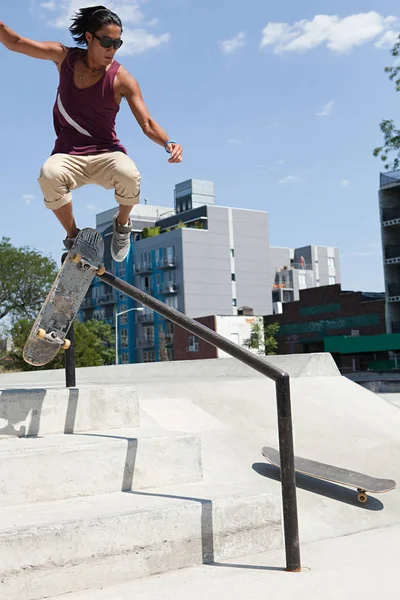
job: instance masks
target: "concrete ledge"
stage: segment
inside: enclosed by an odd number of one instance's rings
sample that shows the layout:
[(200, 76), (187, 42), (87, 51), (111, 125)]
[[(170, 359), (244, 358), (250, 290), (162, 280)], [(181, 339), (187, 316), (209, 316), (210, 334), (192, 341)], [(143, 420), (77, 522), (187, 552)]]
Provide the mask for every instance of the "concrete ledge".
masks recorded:
[(282, 540), (280, 516), (276, 514), (275, 502), (267, 494), (243, 498), (237, 497), (212, 500), (204, 498), (200, 485), (197, 497), (185, 497), (184, 486), (179, 497), (161, 493), (114, 494), (58, 503), (50, 503), (17, 509), (3, 509), (0, 521), (0, 584), (2, 596), (8, 600), (35, 600), (52, 595), (111, 585), (147, 575), (192, 565), (205, 563), (246, 552), (264, 550), (281, 546)]
[[(174, 379), (181, 381), (188, 379), (265, 377), (254, 370), (233, 358), (166, 362), (84, 368), (77, 369), (77, 379), (79, 385), (88, 384), (95, 386), (101, 383), (108, 383), (117, 381), (122, 384), (144, 380), (157, 380)], [(286, 371), (293, 377), (341, 376), (331, 355), (327, 353), (317, 353), (315, 354), (287, 355), (267, 356), (265, 360)], [(64, 372), (60, 370), (46, 371), (0, 375), (0, 387), (14, 386), (18, 385), (30, 387), (41, 385), (47, 387), (62, 386), (64, 381)]]
[(176, 435), (158, 431), (145, 431), (138, 429), (99, 433), (70, 435), (55, 435), (44, 438), (24, 439), (8, 438), (0, 442), (0, 505), (4, 506), (64, 499), (74, 497), (133, 490), (200, 482), (202, 477), (200, 438), (190, 435)]
[(82, 431), (92, 431), (139, 426), (139, 417), (138, 396), (135, 388), (131, 386), (106, 386), (97, 388), (73, 389), (60, 388), (44, 389), (16, 389), (0, 390), (0, 436), (15, 436), (20, 437), (62, 433), (72, 433)]

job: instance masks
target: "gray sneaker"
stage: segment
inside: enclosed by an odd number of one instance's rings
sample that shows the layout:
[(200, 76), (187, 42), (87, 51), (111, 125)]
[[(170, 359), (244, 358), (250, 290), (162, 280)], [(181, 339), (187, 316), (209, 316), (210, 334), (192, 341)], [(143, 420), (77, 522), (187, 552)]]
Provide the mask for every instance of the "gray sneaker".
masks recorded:
[(130, 247), (130, 236), (132, 228), (131, 221), (129, 220), (126, 226), (122, 226), (117, 223), (117, 214), (113, 218), (113, 235), (111, 245), (111, 254), (113, 259), (117, 262), (121, 262), (125, 259), (128, 254)]
[[(76, 236), (72, 238), (68, 237), (66, 237), (63, 241), (63, 243), (66, 249), (69, 250), (72, 248), (74, 241), (75, 243)], [(78, 234), (80, 230), (78, 228)]]

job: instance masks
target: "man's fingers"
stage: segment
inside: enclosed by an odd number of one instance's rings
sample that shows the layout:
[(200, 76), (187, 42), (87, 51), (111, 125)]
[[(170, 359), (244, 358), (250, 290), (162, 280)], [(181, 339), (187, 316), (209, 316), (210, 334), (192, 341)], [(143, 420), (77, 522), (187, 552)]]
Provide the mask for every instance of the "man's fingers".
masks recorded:
[(182, 160), (183, 148), (179, 145), (175, 145), (173, 146), (172, 147), (171, 156), (168, 162), (173, 163), (181, 162)]

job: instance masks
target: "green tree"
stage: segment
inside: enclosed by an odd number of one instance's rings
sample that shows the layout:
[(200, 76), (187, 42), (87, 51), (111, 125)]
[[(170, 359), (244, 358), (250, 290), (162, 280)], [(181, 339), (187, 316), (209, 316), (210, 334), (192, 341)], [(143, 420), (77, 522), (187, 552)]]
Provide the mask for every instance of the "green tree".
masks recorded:
[(166, 340), (166, 336), (164, 331), (162, 327), (159, 332), (159, 361), (162, 362), (169, 361), (168, 350), (167, 351)]
[[(397, 170), (400, 166), (400, 130), (396, 128), (394, 120), (386, 119), (380, 123), (380, 128), (383, 135), (384, 142), (382, 146), (375, 148), (373, 153), (375, 157), (379, 157), (384, 163), (385, 170)], [(388, 75), (390, 80), (394, 81), (396, 91), (400, 91), (400, 65), (398, 62), (398, 58), (400, 54), (400, 37), (392, 49), (391, 54), (396, 61), (395, 66), (385, 68), (385, 71)], [(393, 153), (394, 151), (396, 154), (395, 158), (389, 159), (388, 155)]]
[(259, 355), (275, 355), (278, 347), (278, 343), (276, 337), (279, 331), (279, 323), (268, 325), (264, 327), (261, 319), (260, 319), (252, 323), (250, 337), (244, 342), (244, 346), (248, 348), (257, 350)]
[(148, 227), (144, 228), (142, 234), (144, 239), (157, 236), (160, 235), (161, 231), (161, 228), (158, 226), (154, 226), (156, 227)]
[[(78, 321), (74, 323), (75, 345), (75, 361), (76, 367), (83, 367), (100, 366), (114, 364), (115, 360), (115, 350), (113, 328), (109, 325), (101, 321), (93, 320), (84, 324)], [(35, 321), (23, 318), (14, 322), (10, 330), (13, 349), (8, 355), (13, 360), (5, 364), (3, 368), (15, 370), (29, 371), (38, 369), (28, 364), (23, 359), (23, 349), (27, 338)], [(61, 350), (57, 355), (55, 359), (40, 369), (58, 369), (64, 367), (64, 352)]]
[(264, 331), (264, 337), (265, 355), (275, 355), (278, 348), (278, 342), (276, 338), (280, 328), (279, 323), (276, 323), (265, 326)]
[(29, 247), (16, 248), (10, 243), (10, 239), (3, 237), (0, 241), (0, 320), (8, 316), (11, 320), (21, 317), (31, 318), (36, 316), (56, 276), (58, 269), (54, 260)]

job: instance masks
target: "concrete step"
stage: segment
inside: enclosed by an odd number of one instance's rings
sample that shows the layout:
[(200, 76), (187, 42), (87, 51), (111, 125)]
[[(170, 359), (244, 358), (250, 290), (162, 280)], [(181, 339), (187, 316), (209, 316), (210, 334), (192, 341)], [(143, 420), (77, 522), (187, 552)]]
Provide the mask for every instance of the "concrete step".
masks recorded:
[(118, 585), (59, 596), (47, 600), (168, 600), (225, 600), (262, 599), (267, 598), (285, 600), (352, 600), (358, 598), (365, 600), (398, 600), (399, 594), (397, 575), (398, 571), (398, 541), (400, 537), (400, 525), (377, 529), (355, 535), (334, 538), (301, 546), (303, 570), (299, 573), (289, 573), (284, 570), (284, 555), (282, 550), (272, 550), (252, 556), (237, 557), (210, 565), (204, 565), (144, 578)]
[(118, 584), (143, 576), (245, 554), (255, 553), (282, 545), (280, 508), (271, 494), (254, 494), (254, 489), (211, 488), (198, 484), (143, 492), (119, 493), (14, 507), (3, 508), (0, 512), (0, 597), (10, 600), (38, 600), (49, 596)]
[(0, 506), (59, 500), (75, 497), (198, 482), (202, 480), (201, 449), (200, 439), (196, 436), (141, 428), (69, 435), (54, 435), (41, 438), (3, 438), (0, 442)]
[(28, 389), (16, 389), (0, 390), (0, 437), (7, 436), (15, 436), (20, 437), (62, 433), (71, 433), (83, 431), (92, 431), (139, 426), (139, 409), (137, 392), (135, 386), (88, 386), (83, 389), (74, 388)]

